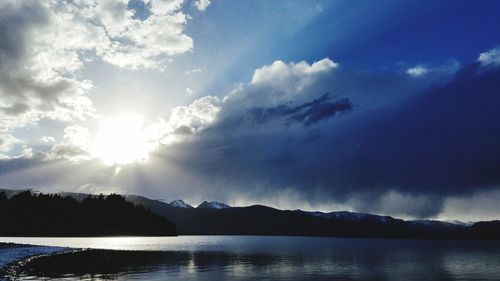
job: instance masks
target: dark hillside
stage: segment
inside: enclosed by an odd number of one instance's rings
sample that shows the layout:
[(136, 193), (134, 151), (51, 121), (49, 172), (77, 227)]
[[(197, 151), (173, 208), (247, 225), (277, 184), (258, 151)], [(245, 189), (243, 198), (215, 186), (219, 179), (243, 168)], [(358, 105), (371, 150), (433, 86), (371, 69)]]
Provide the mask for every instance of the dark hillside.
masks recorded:
[(69, 197), (64, 197), (57, 195), (35, 194), (25, 191), (8, 198), (4, 192), (0, 192), (0, 236), (97, 236), (134, 235), (167, 236), (176, 235), (176, 225), (165, 218), (155, 214), (142, 206), (137, 206), (126, 200), (122, 196), (114, 194), (106, 196), (89, 196), (79, 201)]

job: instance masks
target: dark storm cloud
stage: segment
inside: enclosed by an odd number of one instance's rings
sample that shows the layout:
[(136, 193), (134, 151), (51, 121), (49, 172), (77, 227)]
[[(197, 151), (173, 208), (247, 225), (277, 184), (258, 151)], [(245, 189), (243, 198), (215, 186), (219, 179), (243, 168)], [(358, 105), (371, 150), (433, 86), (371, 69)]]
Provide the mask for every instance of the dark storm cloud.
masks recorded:
[(429, 195), (403, 194), (399, 192), (390, 191), (376, 197), (371, 192), (356, 194), (349, 199), (349, 205), (360, 212), (366, 212), (388, 214), (396, 217), (409, 215), (416, 218), (425, 218), (432, 217), (442, 212), (445, 204), (441, 196), (433, 194)]
[[(89, 187), (97, 191), (108, 186), (117, 187), (120, 191), (172, 198), (182, 198), (196, 202), (207, 199), (225, 201), (281, 203), (291, 209), (297, 202), (312, 206), (331, 206), (336, 202), (357, 211), (381, 213), (397, 216), (432, 217), (447, 209), (446, 200), (453, 198), (472, 198), (479, 193), (495, 192), (500, 182), (500, 67), (493, 65), (470, 64), (451, 76), (422, 83), (426, 77), (413, 78), (397, 73), (354, 74), (340, 71), (319, 78), (299, 92), (288, 91), (281, 85), (247, 85), (215, 107), (220, 109), (215, 121), (201, 131), (182, 125), (173, 134), (182, 137), (182, 141), (164, 146), (153, 153), (148, 162), (125, 167), (118, 173), (112, 167), (104, 168), (91, 161), (75, 164), (61, 159), (81, 152), (56, 146), (51, 154), (30, 160), (16, 159), (0, 161), (0, 186), (26, 186), (37, 184), (68, 187), (78, 190)], [(189, 108), (196, 113), (205, 112), (214, 105), (208, 101)]]
[(258, 107), (250, 109), (250, 113), (254, 119), (261, 123), (263, 123), (274, 117), (285, 117), (288, 122), (294, 121), (302, 123), (307, 126), (334, 116), (338, 113), (352, 109), (352, 103), (346, 98), (337, 100), (333, 102), (329, 102), (331, 98), (329, 92), (319, 98), (301, 105), (293, 107), (284, 103), (276, 107), (264, 108)]
[[(422, 217), (436, 215), (441, 211), (444, 199), (450, 196), (471, 194), (480, 190), (487, 190), (500, 184), (500, 69), (472, 64), (462, 69), (446, 82), (440, 82), (415, 95), (409, 95), (370, 110), (360, 110), (356, 107), (347, 114), (325, 120), (325, 118), (352, 107), (350, 99), (343, 99), (330, 103), (328, 95), (295, 107), (287, 104), (267, 109), (250, 109), (250, 116), (258, 119), (258, 123), (245, 121), (246, 112), (233, 110), (231, 115), (221, 114), (224, 118), (192, 140), (173, 147), (176, 161), (189, 171), (203, 175), (208, 180), (215, 178), (226, 186), (218, 185), (218, 192), (252, 193), (263, 197), (283, 188), (291, 188), (305, 199), (315, 202), (333, 200), (350, 204), (366, 211), (378, 211)], [(307, 126), (286, 126), (289, 120), (304, 122)], [(272, 116), (285, 116), (281, 124)]]
[[(358, 143), (360, 148), (346, 155), (350, 160), (333, 166), (336, 171), (337, 184), (359, 187), (371, 185), (383, 187), (392, 186), (412, 192), (435, 192), (439, 194), (453, 194), (472, 191), (477, 188), (486, 187), (500, 183), (500, 177), (498, 173), (500, 166), (500, 113), (498, 109), (500, 105), (500, 69), (483, 69), (477, 65), (470, 65), (457, 73), (454, 79), (446, 84), (432, 87), (427, 91), (400, 104), (376, 113), (361, 117), (353, 122), (352, 126), (344, 131), (343, 136), (335, 136), (331, 139), (340, 143)], [(350, 176), (339, 177), (342, 171)]]
[(332, 103), (325, 101), (328, 100), (328, 94), (325, 94), (319, 99), (312, 102), (295, 108), (291, 110), (291, 114), (290, 118), (297, 121), (302, 122), (307, 126), (334, 116), (340, 112), (349, 110), (353, 107), (349, 99), (344, 98)]

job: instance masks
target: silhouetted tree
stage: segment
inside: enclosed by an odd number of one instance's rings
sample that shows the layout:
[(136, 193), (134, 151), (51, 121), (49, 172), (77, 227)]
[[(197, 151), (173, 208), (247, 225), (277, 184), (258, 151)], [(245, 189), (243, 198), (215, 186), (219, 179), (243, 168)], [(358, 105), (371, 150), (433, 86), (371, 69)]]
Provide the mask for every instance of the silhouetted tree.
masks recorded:
[(4, 192), (0, 192), (0, 236), (102, 236), (125, 235), (146, 235), (155, 236), (176, 235), (176, 225), (164, 217), (155, 214), (141, 206), (137, 206), (130, 202), (120, 195), (114, 194), (109, 195), (89, 196), (80, 202), (68, 196), (64, 197), (51, 194), (33, 194), (29, 191), (25, 191), (8, 198)]

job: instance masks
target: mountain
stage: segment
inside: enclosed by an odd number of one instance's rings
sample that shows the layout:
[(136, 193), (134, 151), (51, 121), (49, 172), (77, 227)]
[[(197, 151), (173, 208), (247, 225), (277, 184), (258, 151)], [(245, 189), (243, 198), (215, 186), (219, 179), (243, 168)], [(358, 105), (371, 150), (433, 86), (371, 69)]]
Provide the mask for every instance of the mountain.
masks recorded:
[(342, 211), (329, 213), (317, 212), (281, 210), (265, 206), (259, 205), (244, 207), (228, 207), (220, 209), (199, 207), (190, 209), (173, 207), (166, 203), (138, 196), (128, 198), (133, 202), (148, 207), (154, 212), (164, 216), (176, 223), (179, 235), (273, 235), (296, 236), (322, 236), (345, 237), (374, 238), (404, 238), (427, 239), (471, 239), (475, 238), (492, 239), (500, 239), (500, 221), (482, 222), (471, 224), (455, 223), (432, 220), (421, 220), (407, 221), (387, 216)]
[(392, 219), (392, 217), (386, 216), (373, 215), (373, 214), (360, 213), (344, 211), (339, 211), (326, 213), (317, 211), (312, 212), (308, 211), (296, 210), (296, 212), (300, 212), (306, 214), (316, 217), (328, 219), (349, 220), (369, 219), (378, 220), (382, 222), (386, 222), (388, 219)]
[(409, 222), (411, 223), (424, 225), (437, 227), (450, 228), (454, 228), (467, 226), (466, 224), (462, 223), (454, 223), (445, 221), (431, 220), (410, 220)]
[(194, 208), (194, 207), (188, 204), (182, 200), (179, 199), (177, 200), (172, 201), (168, 204), (174, 207), (181, 208)]
[(201, 203), (197, 208), (204, 209), (202, 208), (209, 209), (221, 209), (230, 208), (232, 207), (228, 205), (220, 202), (213, 201), (209, 202), (205, 201)]
[[(500, 221), (480, 222), (469, 224), (448, 222), (432, 220), (413, 220), (407, 221), (387, 216), (343, 211), (326, 213), (297, 210), (282, 210), (260, 205), (244, 207), (231, 207), (225, 204), (216, 202), (204, 202), (196, 208), (186, 208), (136, 195), (126, 195), (125, 198), (136, 205), (141, 205), (155, 214), (162, 216), (176, 224), (177, 233), (181, 235), (270, 235), (293, 236), (319, 236), (373, 238), (404, 238), (427, 239), (500, 239)], [(74, 194), (75, 197), (82, 198), (82, 194)], [(63, 193), (71, 197), (71, 193)], [(99, 197), (95, 195), (91, 197)]]
[(500, 233), (500, 220), (496, 220), (492, 221), (485, 222), (485, 221), (475, 223), (467, 228), (467, 231), (461, 234), (460, 238), (477, 239), (499, 239)]

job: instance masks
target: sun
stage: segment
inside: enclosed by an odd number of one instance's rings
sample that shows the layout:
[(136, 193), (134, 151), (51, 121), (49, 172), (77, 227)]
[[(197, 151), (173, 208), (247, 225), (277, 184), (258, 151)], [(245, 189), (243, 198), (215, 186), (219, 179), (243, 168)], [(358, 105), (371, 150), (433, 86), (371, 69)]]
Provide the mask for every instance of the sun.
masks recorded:
[(100, 124), (98, 133), (93, 143), (91, 148), (93, 156), (102, 160), (107, 165), (123, 165), (147, 160), (150, 152), (155, 148), (155, 144), (150, 141), (144, 129), (144, 119), (142, 115), (134, 113), (130, 113), (104, 119)]

